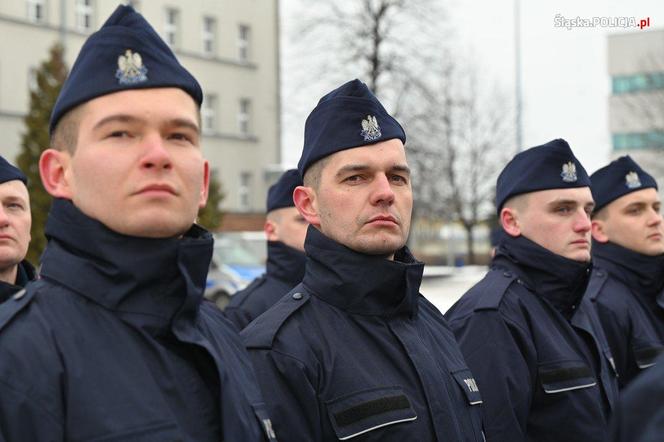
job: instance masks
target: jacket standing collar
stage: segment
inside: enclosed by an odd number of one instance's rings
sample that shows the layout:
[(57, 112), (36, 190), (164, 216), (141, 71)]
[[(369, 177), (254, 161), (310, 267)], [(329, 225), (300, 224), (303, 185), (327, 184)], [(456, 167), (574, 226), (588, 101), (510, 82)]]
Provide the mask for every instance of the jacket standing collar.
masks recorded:
[(548, 250), (521, 235), (517, 237), (505, 235), (498, 248), (493, 262), (494, 266), (506, 268), (515, 272), (525, 285), (552, 304), (558, 311), (567, 317), (571, 317), (575, 307), (581, 300), (589, 279), (590, 270), (593, 266), (588, 262), (582, 262), (569, 259)]
[(642, 254), (610, 242), (602, 243), (593, 241), (592, 252), (597, 265), (608, 271), (611, 275), (624, 283), (638, 293), (653, 297), (664, 290), (664, 255), (650, 256)]
[(176, 320), (193, 321), (198, 311), (202, 298), (213, 245), (212, 237), (207, 231), (195, 225), (182, 237), (161, 239), (132, 237), (117, 233), (79, 211), (69, 200), (55, 199), (44, 229), (49, 242), (42, 257), (41, 277), (54, 281), (101, 305), (107, 309), (116, 311), (126, 321), (153, 332), (159, 332)]
[(305, 267), (305, 253), (291, 247), (280, 241), (268, 241), (267, 245), (268, 253), (266, 268), (267, 275), (284, 282), (288, 285), (294, 286), (300, 283), (304, 277)]
[(303, 284), (312, 294), (333, 305), (350, 313), (367, 315), (386, 316), (404, 315), (411, 316), (416, 315), (421, 281), (423, 272), (424, 264), (416, 260), (406, 246), (396, 252), (394, 262), (379, 256), (368, 255), (354, 251), (328, 238), (313, 226), (309, 226), (305, 242), (306, 266)]

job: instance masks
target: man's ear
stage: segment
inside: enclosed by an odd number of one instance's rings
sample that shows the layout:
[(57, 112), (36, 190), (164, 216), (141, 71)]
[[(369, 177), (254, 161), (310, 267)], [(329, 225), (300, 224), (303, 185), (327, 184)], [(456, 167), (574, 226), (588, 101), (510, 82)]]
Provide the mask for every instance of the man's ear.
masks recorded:
[(593, 219), (591, 222), (591, 231), (593, 239), (601, 243), (605, 243), (609, 241), (609, 238), (606, 232), (606, 226), (605, 221), (598, 219)]
[(209, 193), (210, 175), (209, 164), (206, 159), (204, 162), (204, 179), (202, 187), (200, 193), (199, 205), (199, 209), (202, 209), (206, 205)]
[(73, 186), (71, 182), (70, 163), (71, 157), (68, 151), (61, 151), (50, 148), (42, 152), (39, 162), (39, 169), (42, 182), (46, 191), (54, 197), (58, 198), (73, 199)]
[(320, 218), (317, 206), (316, 194), (313, 188), (304, 186), (299, 186), (294, 189), (293, 198), (294, 203), (299, 212), (307, 222), (315, 227), (320, 228)]
[(276, 223), (272, 220), (267, 218), (264, 224), (264, 232), (268, 241), (277, 241), (279, 240)]
[(504, 231), (511, 236), (517, 237), (522, 234), (518, 217), (518, 212), (513, 208), (507, 207), (501, 208), (500, 217), (500, 221)]

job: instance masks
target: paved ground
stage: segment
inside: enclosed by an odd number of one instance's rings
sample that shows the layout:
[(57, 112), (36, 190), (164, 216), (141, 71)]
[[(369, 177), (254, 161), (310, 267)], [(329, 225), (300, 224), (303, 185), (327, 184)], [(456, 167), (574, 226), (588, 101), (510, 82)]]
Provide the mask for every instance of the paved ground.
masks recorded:
[(456, 301), (461, 296), (471, 287), (481, 279), (487, 273), (487, 267), (481, 266), (467, 266), (459, 268), (447, 268), (443, 267), (425, 268), (425, 277), (421, 285), (420, 292), (428, 299), (444, 314)]

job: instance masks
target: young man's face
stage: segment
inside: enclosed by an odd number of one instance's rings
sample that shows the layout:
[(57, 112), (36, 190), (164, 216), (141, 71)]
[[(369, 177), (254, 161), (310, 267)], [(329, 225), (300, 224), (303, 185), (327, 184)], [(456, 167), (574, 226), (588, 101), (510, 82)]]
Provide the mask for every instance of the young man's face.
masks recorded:
[(586, 187), (567, 189), (555, 189), (533, 192), (526, 195), (521, 208), (516, 209), (516, 220), (518, 233), (552, 252), (569, 259), (584, 262), (590, 261), (590, 243), (591, 229), (590, 214), (594, 206), (590, 189)]
[(327, 162), (321, 172), (319, 188), (315, 191), (314, 206), (317, 217), (315, 224), (325, 235), (356, 251), (368, 254), (392, 256), (394, 252), (405, 245), (409, 232), (412, 207), (413, 202), (410, 175), (402, 142), (396, 138), (379, 143), (340, 151), (328, 157)]
[(178, 88), (161, 88), (117, 92), (94, 99), (85, 104), (79, 121), (78, 142), (74, 153), (62, 152), (64, 177), (61, 196), (70, 199), (81, 211), (119, 233), (142, 237), (172, 237), (184, 233), (195, 221), (198, 209), (206, 203), (209, 177), (208, 163), (203, 158), (199, 144), (200, 131), (196, 104), (188, 94)]
[(31, 215), (28, 191), (23, 182), (16, 180), (12, 180), (0, 184), (0, 272), (13, 266), (19, 263), (25, 258), (31, 238), (30, 232), (31, 226)]
[(645, 255), (656, 256), (664, 253), (664, 226), (662, 216), (660, 212), (661, 202), (657, 192), (654, 188), (647, 188), (627, 194), (613, 201), (601, 209), (600, 213), (593, 220), (593, 236), (597, 241), (604, 242), (610, 241), (621, 246)]

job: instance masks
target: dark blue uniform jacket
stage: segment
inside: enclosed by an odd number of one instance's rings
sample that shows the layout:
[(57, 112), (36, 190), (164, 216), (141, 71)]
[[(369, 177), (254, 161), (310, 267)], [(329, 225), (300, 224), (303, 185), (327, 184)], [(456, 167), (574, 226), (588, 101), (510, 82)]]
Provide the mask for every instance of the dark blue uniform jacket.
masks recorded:
[(36, 279), (36, 273), (34, 268), (28, 261), (24, 260), (18, 264), (16, 279), (14, 284), (12, 284), (0, 281), (0, 303), (4, 302), (17, 292), (27, 285), (27, 283)]
[(224, 311), (227, 317), (241, 330), (246, 327), (249, 323), (273, 305), (296, 285), (301, 282), (304, 276), (305, 256), (303, 252), (288, 246), (282, 242), (276, 241), (268, 241), (268, 256), (265, 274), (253, 281), (249, 286), (233, 295), (229, 304)]
[(355, 252), (329, 239), (313, 227), (309, 227), (305, 245), (307, 256), (306, 271), (303, 281), (273, 307), (250, 324), (242, 333), (254, 364), (274, 422), (276, 435), (282, 441), (330, 441), (351, 439), (355, 441), (483, 441), (480, 414), (481, 396), (442, 314), (418, 292), (424, 266), (415, 260), (406, 248), (399, 250), (394, 261)]
[(658, 355), (664, 351), (664, 309), (657, 304), (657, 296), (662, 294), (664, 287), (664, 257), (645, 256), (612, 243), (593, 243), (593, 260), (595, 268), (586, 294), (594, 303), (616, 363), (621, 389), (644, 369), (653, 365)]
[(49, 242), (42, 258), (41, 278), (0, 306), (0, 441), (42, 442), (59, 441), (227, 441), (267, 441), (265, 427), (270, 427), (247, 355), (234, 328), (212, 304), (201, 302), (212, 249), (212, 235), (195, 225), (183, 238), (163, 239), (134, 238), (112, 232), (100, 223), (85, 216), (67, 200), (55, 200), (46, 227)]
[(627, 388), (623, 390), (619, 401), (612, 417), (612, 442), (659, 442), (664, 440), (664, 409), (662, 405), (664, 396), (664, 357), (659, 357), (657, 365), (638, 376)]
[(475, 375), (484, 399), (485, 429), (488, 441), (551, 441), (580, 442), (605, 441), (607, 437), (607, 423), (611, 407), (617, 396), (618, 387), (609, 349), (594, 308), (583, 295), (588, 280), (589, 264), (562, 258), (521, 236), (517, 238), (504, 238), (499, 247), (491, 269), (484, 279), (463, 296), (446, 314), (468, 364)]

